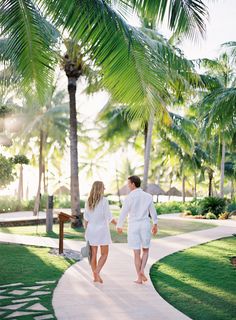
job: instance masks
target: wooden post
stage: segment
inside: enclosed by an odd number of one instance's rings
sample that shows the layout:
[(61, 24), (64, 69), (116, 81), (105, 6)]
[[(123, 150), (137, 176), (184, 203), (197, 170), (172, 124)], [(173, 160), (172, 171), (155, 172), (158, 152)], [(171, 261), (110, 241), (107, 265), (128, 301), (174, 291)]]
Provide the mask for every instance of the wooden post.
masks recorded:
[(48, 196), (48, 201), (46, 215), (46, 231), (47, 233), (52, 231), (53, 227), (53, 196)]
[(62, 212), (60, 212), (59, 216), (58, 214), (59, 220), (59, 254), (63, 253), (63, 247), (64, 231), (64, 223), (70, 221), (70, 220), (72, 217), (72, 216)]

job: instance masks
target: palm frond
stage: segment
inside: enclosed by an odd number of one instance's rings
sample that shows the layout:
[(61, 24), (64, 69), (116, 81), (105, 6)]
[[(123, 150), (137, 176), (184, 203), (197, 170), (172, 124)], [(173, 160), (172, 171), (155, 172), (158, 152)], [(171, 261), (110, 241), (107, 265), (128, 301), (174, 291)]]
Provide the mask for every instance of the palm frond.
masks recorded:
[(158, 1), (154, 0), (122, 0), (122, 2), (132, 6), (141, 16), (143, 19), (144, 17), (153, 23), (158, 22), (162, 22), (167, 18), (167, 23), (169, 28), (177, 35), (185, 34), (187, 36), (191, 38), (195, 38), (199, 32), (202, 36), (204, 34), (206, 26), (205, 25), (205, 21), (208, 17), (208, 9), (204, 2), (200, 0), (162, 0)]
[(52, 69), (55, 63), (55, 54), (52, 48), (53, 43), (56, 41), (56, 34), (54, 29), (45, 19), (41, 14), (39, 10), (31, 0), (2, 0), (0, 6), (0, 17), (1, 37), (7, 38), (7, 42), (5, 45), (3, 60), (11, 65), (13, 70), (17, 71), (18, 81), (22, 81), (23, 86), (32, 91), (36, 89), (39, 93), (43, 93), (45, 88), (52, 78)]

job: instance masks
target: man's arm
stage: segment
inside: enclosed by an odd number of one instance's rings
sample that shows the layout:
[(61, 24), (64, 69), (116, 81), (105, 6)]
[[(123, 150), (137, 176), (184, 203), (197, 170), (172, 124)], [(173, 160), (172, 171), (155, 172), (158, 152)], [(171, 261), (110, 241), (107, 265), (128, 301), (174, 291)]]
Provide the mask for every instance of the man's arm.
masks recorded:
[(152, 201), (149, 207), (149, 210), (153, 223), (152, 231), (153, 235), (156, 235), (158, 230), (157, 223), (158, 221), (156, 209), (153, 202)]
[(118, 233), (122, 233), (122, 230), (123, 224), (128, 214), (130, 209), (129, 200), (130, 199), (126, 198), (122, 207), (121, 211), (117, 224), (117, 229)]

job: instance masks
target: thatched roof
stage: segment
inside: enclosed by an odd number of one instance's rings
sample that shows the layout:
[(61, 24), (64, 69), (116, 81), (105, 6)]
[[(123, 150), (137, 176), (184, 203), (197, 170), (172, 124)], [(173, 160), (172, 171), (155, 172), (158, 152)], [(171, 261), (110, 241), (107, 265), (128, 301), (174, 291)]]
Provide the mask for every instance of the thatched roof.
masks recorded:
[[(147, 187), (147, 192), (153, 195), (164, 195), (166, 194), (164, 190), (159, 187), (161, 186), (154, 184), (148, 184)], [(131, 192), (130, 191), (127, 185), (124, 185), (123, 187), (119, 189), (119, 194), (122, 196), (127, 195)]]
[(187, 190), (186, 193), (186, 197), (193, 197), (193, 193), (191, 191)]
[[(119, 189), (119, 194), (122, 196), (127, 195), (131, 192), (130, 191), (127, 185), (124, 185), (123, 187)], [(117, 193), (118, 195), (118, 192)]]
[(180, 191), (175, 187), (171, 187), (166, 193), (166, 195), (171, 196), (182, 196), (182, 192)]
[(147, 185), (147, 189), (146, 191), (152, 195), (166, 195), (166, 193), (159, 185), (155, 184), (149, 184)]
[(58, 188), (54, 193), (54, 195), (59, 195), (64, 194), (69, 195), (70, 194), (70, 190), (65, 186), (62, 186)]

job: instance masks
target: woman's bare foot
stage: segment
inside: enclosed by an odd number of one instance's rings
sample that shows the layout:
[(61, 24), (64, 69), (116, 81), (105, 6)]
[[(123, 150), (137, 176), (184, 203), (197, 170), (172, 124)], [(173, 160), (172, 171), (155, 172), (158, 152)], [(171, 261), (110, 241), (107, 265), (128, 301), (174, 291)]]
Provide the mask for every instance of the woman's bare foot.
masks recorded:
[(103, 282), (103, 281), (99, 274), (95, 272), (94, 273), (94, 282), (104, 283)]
[(142, 272), (141, 271), (140, 275), (142, 279), (142, 281), (147, 282), (145, 281), (149, 281), (148, 280), (144, 273)]

